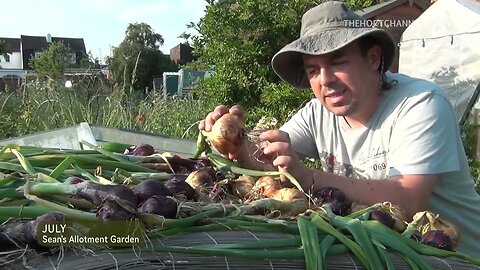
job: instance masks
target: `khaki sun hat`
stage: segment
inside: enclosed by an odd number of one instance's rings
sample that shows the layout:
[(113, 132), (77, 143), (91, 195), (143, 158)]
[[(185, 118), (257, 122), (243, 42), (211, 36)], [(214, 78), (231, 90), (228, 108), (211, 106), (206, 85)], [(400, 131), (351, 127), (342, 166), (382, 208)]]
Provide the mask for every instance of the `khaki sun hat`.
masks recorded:
[(277, 75), (295, 88), (304, 89), (311, 88), (305, 73), (302, 58), (302, 54), (317, 55), (323, 55), (337, 50), (364, 36), (372, 36), (377, 40), (382, 48), (384, 60), (383, 70), (388, 70), (393, 62), (394, 57), (396, 53), (396, 43), (387, 31), (379, 28), (370, 27), (366, 20), (347, 7), (342, 2), (334, 1), (330, 1), (321, 4), (309, 10), (303, 15), (302, 20), (300, 38), (283, 47), (280, 51), (273, 56), (272, 61), (272, 66)]

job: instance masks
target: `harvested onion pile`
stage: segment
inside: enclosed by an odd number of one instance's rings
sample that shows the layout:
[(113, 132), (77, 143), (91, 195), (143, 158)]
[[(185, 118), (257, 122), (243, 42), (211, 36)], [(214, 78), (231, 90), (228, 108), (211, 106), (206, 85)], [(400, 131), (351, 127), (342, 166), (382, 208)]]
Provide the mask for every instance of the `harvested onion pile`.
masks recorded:
[[(58, 253), (58, 248), (39, 245), (35, 241), (35, 235), (44, 223), (67, 222), (78, 225), (79, 231), (86, 234), (99, 229), (84, 224), (136, 221), (144, 227), (146, 236), (150, 238), (185, 233), (191, 230), (200, 231), (215, 228), (220, 230), (285, 231), (294, 236), (288, 243), (272, 242), (271, 252), (261, 253), (266, 260), (274, 257), (275, 246), (281, 247), (283, 259), (299, 259), (304, 258), (308, 269), (322, 269), (326, 256), (331, 253), (352, 252), (366, 269), (382, 269), (391, 264), (385, 250), (409, 257), (408, 263), (422, 269), (430, 269), (420, 255), (458, 258), (480, 265), (480, 261), (455, 251), (459, 233), (454, 226), (432, 213), (419, 213), (414, 222), (407, 223), (400, 207), (386, 203), (369, 206), (363, 206), (350, 202), (340, 190), (330, 187), (305, 194), (292, 176), (284, 174), (294, 187), (283, 187), (279, 179), (281, 173), (275, 171), (265, 172), (253, 171), (238, 167), (232, 162), (212, 153), (206, 144), (202, 144), (203, 157), (185, 158), (159, 153), (149, 145), (132, 146), (117, 152), (107, 151), (111, 147), (99, 148), (82, 142), (95, 150), (70, 151), (32, 147), (7, 146), (2, 149), (0, 168), (3, 175), (0, 181), (0, 217), (3, 223), (0, 232), (0, 249), (6, 250), (27, 248), (46, 255)], [(231, 256), (246, 256), (265, 249), (265, 244), (257, 249), (250, 247), (251, 253), (234, 245), (222, 249), (209, 245), (178, 247), (163, 246), (155, 251), (192, 253)], [(227, 153), (239, 145), (224, 137), (240, 139), (244, 136), (243, 125), (232, 133), (228, 130), (219, 129), (223, 142), (230, 145), (225, 147), (212, 142), (213, 135), (209, 135), (210, 143), (220, 152)], [(413, 236), (419, 234), (424, 237), (417, 242)], [(385, 247), (384, 251), (374, 247), (379, 244)], [(226, 119), (227, 124), (238, 120)]]

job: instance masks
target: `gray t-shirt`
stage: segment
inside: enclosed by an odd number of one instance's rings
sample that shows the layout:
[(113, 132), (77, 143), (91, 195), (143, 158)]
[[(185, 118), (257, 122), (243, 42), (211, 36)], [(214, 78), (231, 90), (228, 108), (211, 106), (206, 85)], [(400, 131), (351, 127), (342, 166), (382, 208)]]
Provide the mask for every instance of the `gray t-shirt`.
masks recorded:
[(321, 160), (324, 171), (357, 179), (382, 179), (387, 180), (389, 176), (412, 174), (440, 174), (440, 178), (429, 203), (431, 210), (460, 227), (462, 239), (457, 250), (480, 258), (480, 242), (477, 238), (480, 234), (480, 197), (473, 188), (474, 183), (470, 173), (462, 142), (455, 112), (445, 93), (436, 85), (427, 81), (413, 78), (400, 74), (387, 73), (389, 80), (398, 80), (396, 87), (382, 93), (382, 98), (379, 107), (366, 126), (360, 129), (351, 129), (343, 117), (336, 116), (327, 110), (317, 99), (313, 99), (295, 114), (281, 129), (289, 133), (293, 147), (300, 156)]

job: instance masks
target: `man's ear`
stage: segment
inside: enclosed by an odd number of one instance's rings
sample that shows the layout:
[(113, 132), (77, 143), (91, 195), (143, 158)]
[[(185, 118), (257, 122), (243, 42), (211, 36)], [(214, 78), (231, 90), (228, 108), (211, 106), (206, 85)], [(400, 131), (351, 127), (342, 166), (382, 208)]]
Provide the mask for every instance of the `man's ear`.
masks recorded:
[(381, 63), (382, 51), (381, 47), (377, 44), (373, 46), (372, 46), (369, 51), (367, 55), (367, 60), (372, 70), (379, 70), (380, 65)]

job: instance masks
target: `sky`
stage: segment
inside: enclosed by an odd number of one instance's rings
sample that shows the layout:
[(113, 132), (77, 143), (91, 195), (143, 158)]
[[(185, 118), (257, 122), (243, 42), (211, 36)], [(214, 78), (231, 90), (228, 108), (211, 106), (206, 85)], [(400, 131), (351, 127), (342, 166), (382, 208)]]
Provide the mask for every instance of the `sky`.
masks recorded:
[(197, 34), (185, 26), (191, 22), (197, 23), (204, 14), (206, 0), (0, 0), (0, 7), (2, 7), (2, 14), (0, 18), (0, 37), (17, 38), (21, 35), (46, 36), (50, 34), (54, 37), (83, 38), (87, 52), (91, 52), (93, 56), (102, 60), (111, 53), (111, 47), (120, 45), (125, 36), (125, 31), (130, 23), (145, 23), (151, 26), (153, 31), (162, 35), (165, 44), (159, 48), (164, 54), (168, 54), (172, 48), (185, 40), (178, 38), (183, 32)]

